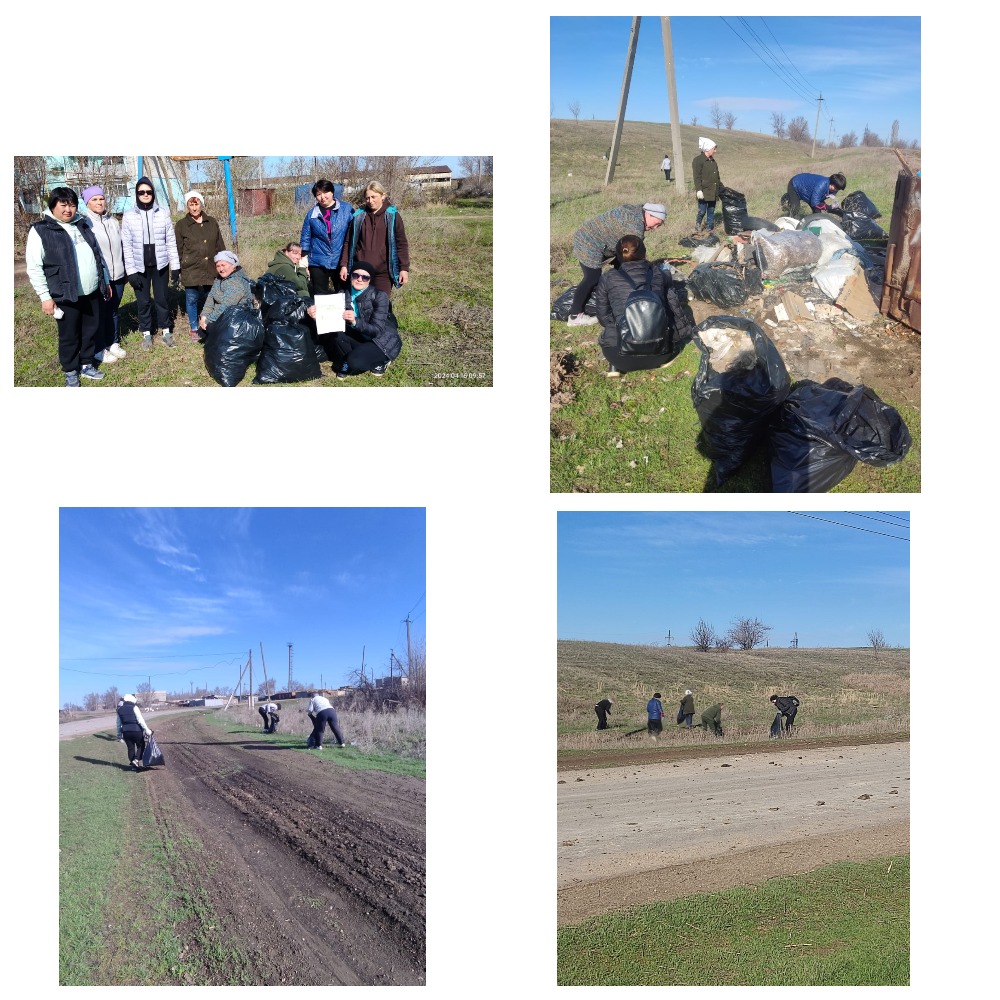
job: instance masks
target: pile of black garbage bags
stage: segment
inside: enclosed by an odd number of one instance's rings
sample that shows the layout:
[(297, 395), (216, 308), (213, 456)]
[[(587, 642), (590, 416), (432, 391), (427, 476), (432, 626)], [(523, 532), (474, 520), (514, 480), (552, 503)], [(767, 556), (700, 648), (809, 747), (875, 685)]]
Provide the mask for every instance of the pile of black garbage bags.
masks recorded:
[(298, 295), (292, 282), (271, 273), (266, 273), (255, 283), (254, 294), (260, 305), (258, 309), (246, 304), (227, 308), (218, 320), (208, 326), (204, 348), (206, 368), (218, 384), (228, 387), (240, 385), (251, 365), (256, 365), (253, 384), (290, 383), (310, 380), (321, 376), (320, 363), (328, 360), (324, 349), (316, 340), (306, 320), (307, 301)]
[[(701, 424), (698, 449), (713, 461), (717, 487), (725, 483), (763, 442), (768, 444), (773, 492), (827, 492), (848, 476), (859, 461), (882, 468), (901, 461), (911, 446), (911, 437), (899, 413), (870, 389), (833, 378), (820, 385), (808, 379), (792, 384), (777, 347), (753, 321), (741, 317), (711, 316), (696, 327), (693, 338), (701, 353), (699, 369), (692, 386), (692, 400)], [(739, 345), (722, 364), (713, 345), (724, 342), (726, 330), (733, 334), (732, 344)]]

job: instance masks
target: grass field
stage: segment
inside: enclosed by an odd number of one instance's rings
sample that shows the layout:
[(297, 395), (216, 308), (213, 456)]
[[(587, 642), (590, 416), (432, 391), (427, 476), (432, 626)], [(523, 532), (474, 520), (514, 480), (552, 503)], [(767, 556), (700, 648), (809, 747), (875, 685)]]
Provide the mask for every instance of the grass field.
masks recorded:
[[(403, 213), (412, 261), (411, 282), (393, 292), (392, 300), (403, 342), (402, 352), (382, 379), (368, 374), (338, 381), (324, 363), (322, 378), (295, 384), (313, 386), (492, 386), (493, 266), (493, 204), (482, 203), (405, 209)], [(139, 349), (137, 313), (132, 289), (126, 286), (121, 313), (125, 328), (123, 342), (129, 357), (104, 367), (106, 378), (88, 388), (123, 386), (216, 386), (204, 364), (202, 347), (190, 341), (182, 296), (171, 295), (171, 308), (176, 314), (176, 349), (163, 348), (156, 336), (152, 353)], [(18, 386), (62, 386), (64, 381), (58, 365), (56, 321), (43, 315), (37, 295), (29, 284), (21, 284), (14, 291), (14, 384)], [(251, 277), (262, 275), (278, 247), (300, 236), (303, 213), (285, 213), (239, 220), (239, 261)], [(250, 386), (254, 372), (249, 371), (242, 384)]]
[[(699, 492), (716, 490), (710, 462), (695, 447), (700, 424), (689, 395), (700, 355), (691, 345), (668, 368), (605, 379), (606, 363), (596, 343), (598, 326), (568, 328), (564, 322), (550, 322), (550, 350), (570, 354), (576, 370), (571, 386), (576, 399), (554, 412), (551, 431), (551, 489), (555, 492)], [(550, 279), (552, 300), (579, 281), (581, 272), (572, 252), (573, 233), (583, 222), (619, 204), (663, 202), (669, 211), (665, 225), (647, 235), (649, 259), (686, 256), (690, 251), (677, 242), (693, 230), (696, 206), (693, 194), (665, 183), (658, 164), (671, 143), (668, 125), (625, 122), (613, 185), (604, 187), (611, 122), (551, 121), (550, 152)], [(848, 192), (862, 189), (883, 213), (880, 223), (887, 229), (900, 162), (891, 150), (867, 148), (837, 150), (817, 149), (815, 159), (809, 159), (809, 147), (756, 133), (708, 131), (720, 143), (717, 157), (723, 184), (745, 193), (750, 215), (772, 219), (780, 215), (779, 203), (790, 176), (797, 172), (846, 173)], [(918, 492), (920, 488), (920, 410), (896, 393), (889, 377), (868, 386), (899, 411), (914, 440), (905, 460), (885, 470), (861, 464), (831, 492)], [(757, 492), (770, 490), (767, 452), (764, 445), (719, 492)], [(681, 126), (684, 164), (690, 181), (691, 162), (704, 127)], [(903, 153), (914, 170), (920, 167), (920, 151)], [(721, 218), (717, 211), (716, 233), (723, 237)]]
[[(592, 919), (579, 926), (562, 928), (558, 934), (559, 985), (774, 985), (876, 986), (909, 984), (909, 856), (858, 863), (833, 865), (791, 878), (774, 879), (759, 887), (738, 889), (637, 908)], [(697, 870), (691, 871), (692, 882), (697, 882)]]
[[(661, 745), (685, 744), (700, 737), (674, 725), (674, 717), (684, 691), (691, 688), (695, 699), (695, 723), (704, 709), (716, 702), (723, 703), (724, 742), (743, 743), (767, 741), (774, 710), (768, 699), (771, 694), (795, 694), (801, 701), (794, 732), (802, 738), (847, 735), (907, 734), (909, 730), (909, 650), (881, 650), (877, 656), (871, 649), (808, 649), (760, 648), (750, 651), (700, 652), (690, 647), (651, 647), (563, 640), (558, 642), (557, 723), (561, 748), (590, 749), (624, 745), (614, 737), (646, 725), (646, 704), (655, 691), (661, 692), (666, 716)], [(615, 702), (608, 731), (596, 732), (595, 702), (607, 697)]]

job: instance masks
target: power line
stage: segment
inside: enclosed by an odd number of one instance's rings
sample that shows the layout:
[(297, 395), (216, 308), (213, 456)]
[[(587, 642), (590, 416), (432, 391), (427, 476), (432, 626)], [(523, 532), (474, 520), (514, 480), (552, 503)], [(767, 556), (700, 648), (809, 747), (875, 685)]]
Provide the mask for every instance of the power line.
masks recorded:
[[(739, 19), (744, 27), (763, 49), (785, 77), (787, 84), (791, 87), (798, 89), (799, 85), (791, 77), (780, 64), (779, 60), (755, 31), (746, 18), (740, 17)], [(806, 81), (804, 81), (809, 90), (814, 91), (815, 89)], [(817, 98), (813, 97), (810, 99), (814, 100)]]
[(785, 57), (788, 64), (799, 76), (808, 87), (813, 90), (819, 90), (804, 78), (788, 57), (777, 38), (771, 30), (764, 18), (759, 18), (764, 25), (782, 53)]
[(878, 522), (892, 525), (904, 530), (908, 530), (908, 525), (909, 524), (891, 520), (885, 520), (881, 518), (876, 518), (869, 515), (858, 512), (847, 512), (854, 516), (869, 519)]
[(800, 512), (787, 512), (789, 513), (841, 526), (868, 533), (872, 533), (881, 536), (909, 542), (909, 539), (876, 531), (870, 529), (831, 520)]
[(757, 57), (780, 80), (791, 90), (804, 99), (811, 102), (817, 98), (809, 94), (803, 92), (801, 88), (782, 76), (770, 65), (766, 61), (742, 35), (727, 21), (725, 17), (721, 17), (721, 19), (730, 29)]

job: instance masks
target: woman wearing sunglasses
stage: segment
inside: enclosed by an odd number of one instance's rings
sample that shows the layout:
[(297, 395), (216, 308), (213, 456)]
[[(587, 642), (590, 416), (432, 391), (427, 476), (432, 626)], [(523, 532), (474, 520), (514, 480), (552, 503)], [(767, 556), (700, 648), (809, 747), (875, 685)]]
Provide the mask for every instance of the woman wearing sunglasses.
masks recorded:
[(334, 334), (332, 349), (334, 368), (338, 378), (369, 372), (378, 377), (384, 375), (390, 361), (399, 355), (402, 344), (396, 320), (391, 310), (388, 294), (372, 286), (376, 268), (367, 261), (354, 261), (350, 274), (350, 304), (343, 314), (347, 327), (345, 332)]
[(169, 270), (180, 271), (180, 264), (173, 225), (169, 213), (156, 204), (154, 187), (148, 177), (141, 177), (137, 183), (135, 206), (124, 213), (122, 220), (122, 241), (127, 279), (135, 292), (143, 350), (151, 350), (154, 310), (162, 335), (164, 346), (175, 347), (170, 331), (170, 315), (167, 296)]

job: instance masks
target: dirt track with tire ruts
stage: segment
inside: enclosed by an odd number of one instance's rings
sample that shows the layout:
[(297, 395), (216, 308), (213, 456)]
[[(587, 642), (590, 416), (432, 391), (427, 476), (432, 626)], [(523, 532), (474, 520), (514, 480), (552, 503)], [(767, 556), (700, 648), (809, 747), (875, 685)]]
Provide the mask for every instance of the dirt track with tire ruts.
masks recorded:
[(638, 905), (763, 883), (767, 879), (808, 871), (828, 864), (904, 854), (909, 852), (909, 742), (846, 746), (806, 747), (789, 740), (754, 753), (727, 753), (723, 746), (710, 755), (660, 755), (655, 763), (635, 758), (628, 764), (581, 771), (577, 762), (558, 773), (558, 924), (576, 924), (590, 917)]
[[(355, 752), (328, 748), (320, 754), (296, 752), (246, 733), (231, 733), (209, 722), (204, 714), (185, 714), (159, 720), (155, 734), (167, 764), (134, 777), (147, 782), (158, 827), (177, 852), (175, 878), (208, 892), (224, 935), (249, 958), (251, 976), (261, 985), (422, 985), (425, 981), (425, 784), (422, 780), (338, 766), (336, 756)], [(190, 831), (201, 844), (192, 845)]]

